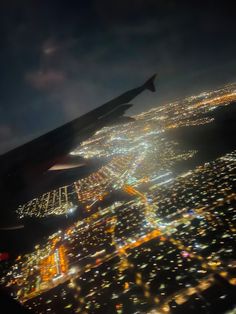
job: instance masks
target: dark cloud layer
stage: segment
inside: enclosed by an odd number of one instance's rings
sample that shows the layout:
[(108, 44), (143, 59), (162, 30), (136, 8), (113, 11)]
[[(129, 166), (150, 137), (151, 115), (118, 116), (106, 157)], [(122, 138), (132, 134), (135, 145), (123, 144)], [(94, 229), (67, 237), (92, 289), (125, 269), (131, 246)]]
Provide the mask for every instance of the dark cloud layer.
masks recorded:
[(80, 115), (94, 108), (98, 105), (121, 92), (138, 84), (154, 72), (159, 74), (159, 92), (151, 98), (146, 94), (137, 100), (136, 112), (151, 105), (160, 103), (232, 81), (236, 80), (236, 46), (234, 39), (236, 24), (233, 11), (229, 4), (216, 5), (214, 1), (198, 2), (194, 7), (193, 3), (180, 1), (135, 0), (59, 1), (8, 1), (0, 3), (0, 63), (1, 67), (0, 78), (0, 152), (5, 151)]

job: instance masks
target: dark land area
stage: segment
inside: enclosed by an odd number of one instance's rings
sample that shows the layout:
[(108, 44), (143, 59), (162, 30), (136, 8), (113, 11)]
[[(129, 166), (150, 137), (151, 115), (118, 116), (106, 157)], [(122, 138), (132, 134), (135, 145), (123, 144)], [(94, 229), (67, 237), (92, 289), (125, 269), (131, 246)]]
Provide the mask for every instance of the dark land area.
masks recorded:
[(179, 172), (177, 173), (191, 169), (201, 164), (215, 159), (225, 154), (230, 152), (236, 148), (236, 141), (235, 137), (236, 131), (236, 103), (232, 103), (229, 105), (219, 107), (212, 112), (211, 115), (215, 120), (208, 124), (197, 126), (182, 127), (168, 131), (167, 136), (168, 138), (176, 140), (185, 149), (198, 150), (197, 154), (192, 158), (187, 161), (178, 162), (178, 167), (172, 171)]

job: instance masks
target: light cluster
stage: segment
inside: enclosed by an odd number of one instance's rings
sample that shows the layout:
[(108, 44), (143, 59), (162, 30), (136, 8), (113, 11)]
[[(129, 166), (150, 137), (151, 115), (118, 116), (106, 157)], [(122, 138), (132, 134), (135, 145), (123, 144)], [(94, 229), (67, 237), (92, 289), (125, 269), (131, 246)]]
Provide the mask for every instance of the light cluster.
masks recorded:
[[(2, 275), (1, 284), (9, 289), (13, 296), (36, 313), (150, 313), (190, 313), (192, 309), (200, 313), (217, 312), (219, 308), (227, 309), (233, 305), (236, 282), (235, 242), (236, 168), (236, 150), (187, 171), (175, 172), (177, 163), (186, 161), (194, 157), (196, 150), (184, 150), (178, 143), (167, 138), (166, 134), (169, 129), (211, 123), (213, 118), (207, 115), (219, 105), (225, 105), (236, 98), (235, 85), (229, 85), (222, 89), (207, 93), (154, 109), (136, 116), (136, 121), (126, 124), (126, 127), (119, 125), (104, 128), (72, 153), (88, 158), (98, 156), (106, 159), (106, 164), (88, 176), (69, 185), (49, 192), (18, 208), (18, 215), (22, 217), (34, 215), (40, 217), (67, 213), (69, 209), (75, 207), (86, 214), (68, 228), (51, 235), (46, 241), (36, 246), (34, 251), (18, 257), (13, 266)], [(109, 203), (103, 200), (110, 196)]]
[[(150, 305), (156, 309), (157, 313), (168, 312), (191, 300), (198, 301), (199, 293), (204, 293), (210, 289), (216, 289), (217, 281), (216, 273), (225, 282), (234, 286), (236, 282), (234, 274), (233, 250), (236, 218), (234, 208), (236, 201), (235, 184), (236, 152), (233, 152), (203, 165), (190, 172), (184, 173), (169, 183), (159, 185), (146, 182), (142, 192), (134, 188), (126, 188), (127, 193), (133, 194), (133, 198), (129, 201), (120, 202), (105, 208), (65, 230), (52, 236), (45, 245), (38, 246), (33, 253), (19, 257), (16, 263), (2, 280), (8, 287), (12, 287), (16, 297), (28, 306), (41, 313), (59, 300), (54, 298), (53, 289), (62, 283), (56, 297), (62, 294), (61, 304), (66, 310), (77, 308), (82, 309), (90, 313), (101, 312), (104, 306), (114, 308), (121, 306), (123, 310), (128, 306), (142, 310), (150, 310)], [(230, 297), (230, 292), (221, 287), (219, 299), (223, 292), (226, 300)], [(205, 302), (198, 303), (201, 309), (207, 306)], [(40, 293), (47, 291), (43, 298)]]

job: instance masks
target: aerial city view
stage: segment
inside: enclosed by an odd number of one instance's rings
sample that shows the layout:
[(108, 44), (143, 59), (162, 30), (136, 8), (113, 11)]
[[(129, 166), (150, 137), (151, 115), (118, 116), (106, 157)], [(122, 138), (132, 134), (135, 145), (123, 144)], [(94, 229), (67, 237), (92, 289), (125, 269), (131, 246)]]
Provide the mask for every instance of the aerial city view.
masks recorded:
[(236, 314), (236, 78), (235, 12), (229, 3), (206, 0), (203, 4), (172, 0), (148, 0), (28, 1), (4, 0), (0, 2), (0, 68), (0, 314)]
[(108, 309), (106, 313), (169, 313), (198, 312), (202, 313), (215, 312), (219, 309), (231, 309), (234, 304), (233, 296), (236, 289), (235, 231), (236, 177), (236, 149), (227, 152), (219, 152), (217, 157), (209, 161), (200, 163), (195, 167), (193, 161), (200, 152), (197, 148), (188, 150), (170, 135), (171, 130), (183, 129), (187, 134), (190, 128), (199, 128), (215, 123), (215, 112), (235, 106), (236, 96), (236, 83), (219, 89), (154, 108), (134, 116), (133, 121), (104, 127), (72, 151), (71, 155), (78, 155), (86, 159), (97, 157), (105, 162), (94, 172), (69, 184), (49, 191), (18, 206), (15, 210), (20, 221), (33, 216), (40, 218), (61, 215), (72, 216), (79, 212), (80, 216), (67, 228), (59, 230), (34, 247), (33, 251), (18, 256), (12, 265), (4, 271), (1, 277), (1, 284), (8, 288), (11, 295), (35, 313), (104, 313), (104, 309)]

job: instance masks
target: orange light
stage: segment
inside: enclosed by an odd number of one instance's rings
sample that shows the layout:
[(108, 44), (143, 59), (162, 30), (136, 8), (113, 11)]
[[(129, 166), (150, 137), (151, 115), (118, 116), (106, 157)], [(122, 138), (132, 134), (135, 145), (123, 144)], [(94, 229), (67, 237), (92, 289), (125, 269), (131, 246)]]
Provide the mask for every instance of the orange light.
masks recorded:
[(125, 282), (124, 287), (125, 290), (128, 290), (129, 288), (129, 283), (127, 282)]

